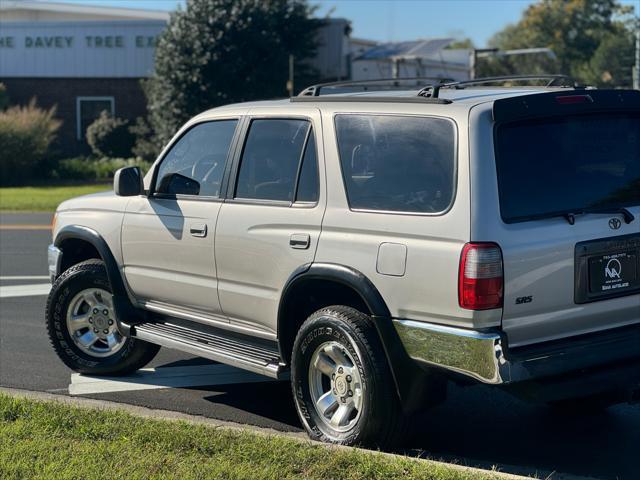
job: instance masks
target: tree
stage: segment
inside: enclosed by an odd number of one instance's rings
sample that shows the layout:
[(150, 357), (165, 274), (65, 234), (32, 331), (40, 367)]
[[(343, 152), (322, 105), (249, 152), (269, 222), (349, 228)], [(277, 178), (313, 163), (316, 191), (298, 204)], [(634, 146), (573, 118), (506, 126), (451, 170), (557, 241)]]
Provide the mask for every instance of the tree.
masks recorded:
[[(632, 61), (624, 65), (622, 58), (627, 58), (629, 50), (628, 42), (623, 40), (631, 35), (631, 31), (629, 19), (632, 9), (620, 5), (617, 0), (544, 0), (528, 7), (520, 21), (515, 25), (510, 25), (493, 36), (489, 44), (502, 50), (538, 47), (547, 47), (552, 49), (556, 56), (555, 61), (542, 55), (528, 55), (487, 59), (483, 64), (482, 71), (486, 74), (562, 73), (568, 74), (581, 81), (594, 81), (598, 85), (602, 85), (601, 74), (593, 69), (605, 68), (614, 69), (608, 73), (617, 82), (603, 81), (611, 86), (631, 86), (625, 83), (625, 76), (620, 70), (631, 71)], [(619, 61), (609, 61), (611, 55), (619, 57)]]
[(184, 10), (180, 8), (172, 14), (166, 31), (160, 36), (156, 50), (155, 75), (144, 84), (148, 99), (149, 117), (158, 147), (168, 141), (182, 123), (194, 115), (207, 109), (229, 103), (286, 96), (289, 55), (294, 55), (297, 76), (294, 83), (301, 85), (303, 76), (313, 73), (303, 62), (315, 53), (316, 32), (321, 20), (311, 19), (312, 10), (304, 0), (188, 0)]
[(475, 48), (475, 46), (473, 42), (470, 38), (467, 37), (462, 39), (458, 39), (449, 44), (446, 48), (447, 49), (467, 49), (471, 50)]
[(588, 63), (583, 68), (579, 76), (584, 79), (586, 83), (600, 87), (632, 86), (632, 66), (635, 60), (634, 55), (635, 50), (634, 39), (632, 33), (624, 29), (620, 29), (620, 32), (616, 34), (609, 34), (604, 37)]
[(138, 117), (133, 125), (129, 126), (129, 131), (135, 138), (135, 143), (132, 149), (133, 155), (146, 161), (151, 162), (156, 158), (159, 152), (154, 142), (153, 130), (145, 117)]

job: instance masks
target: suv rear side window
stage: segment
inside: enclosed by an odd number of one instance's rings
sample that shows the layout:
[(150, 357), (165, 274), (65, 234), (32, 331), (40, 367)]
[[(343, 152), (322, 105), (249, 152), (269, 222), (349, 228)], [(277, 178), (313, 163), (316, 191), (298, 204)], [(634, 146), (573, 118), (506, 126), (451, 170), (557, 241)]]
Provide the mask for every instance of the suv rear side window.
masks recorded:
[(162, 161), (158, 169), (155, 193), (172, 195), (179, 194), (218, 197), (226, 160), (238, 120), (221, 120), (203, 123), (196, 125), (187, 131), (171, 148)]
[(307, 140), (311, 124), (307, 120), (289, 119), (260, 119), (252, 121), (245, 143), (239, 169), (235, 198), (293, 202), (300, 164), (303, 154), (303, 149)]
[(502, 125), (496, 129), (496, 157), (502, 219), (508, 223), (553, 216), (565, 213), (578, 213), (583, 209), (615, 208), (640, 204), (640, 115), (635, 113), (617, 113), (613, 112), (548, 118)]
[(455, 174), (455, 128), (452, 121), (438, 118), (384, 115), (361, 115), (345, 114), (336, 116), (335, 122), (341, 165), (350, 208), (357, 209), (437, 214), (446, 211), (453, 201)]

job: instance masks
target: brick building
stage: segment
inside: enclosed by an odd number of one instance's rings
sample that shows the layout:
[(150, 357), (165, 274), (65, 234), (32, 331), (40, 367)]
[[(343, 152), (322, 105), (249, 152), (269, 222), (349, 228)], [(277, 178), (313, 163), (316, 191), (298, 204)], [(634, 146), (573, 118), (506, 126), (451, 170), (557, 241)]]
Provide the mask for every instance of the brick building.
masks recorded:
[(146, 102), (139, 81), (152, 73), (156, 37), (163, 31), (170, 15), (166, 12), (113, 8), (20, 0), (1, 0), (0, 5), (0, 82), (5, 84), (11, 104), (26, 104), (35, 96), (40, 107), (57, 106), (57, 117), (63, 121), (56, 147), (63, 155), (74, 155), (87, 152), (85, 137), (86, 127), (105, 109), (117, 117), (133, 119), (146, 113)]
[[(85, 137), (86, 128), (104, 109), (121, 118), (132, 119), (146, 114), (146, 100), (141, 87), (141, 80), (152, 74), (156, 39), (167, 25), (169, 12), (48, 2), (33, 0), (0, 0), (0, 82), (5, 84), (11, 104), (26, 104), (35, 96), (40, 107), (57, 106), (57, 117), (63, 121), (55, 148), (63, 155), (70, 156), (89, 152)], [(319, 46), (316, 58), (309, 60), (324, 79), (343, 79), (349, 76), (349, 22), (344, 19), (329, 19), (319, 33)]]

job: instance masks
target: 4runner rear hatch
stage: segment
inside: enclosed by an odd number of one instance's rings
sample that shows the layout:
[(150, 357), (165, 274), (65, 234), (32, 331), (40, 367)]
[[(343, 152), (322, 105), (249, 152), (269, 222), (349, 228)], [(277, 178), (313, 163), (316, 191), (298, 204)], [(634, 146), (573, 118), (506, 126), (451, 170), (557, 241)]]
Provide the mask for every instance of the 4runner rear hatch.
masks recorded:
[(499, 236), (494, 239), (502, 247), (504, 266), (504, 290), (503, 327), (513, 347), (603, 330), (640, 322), (640, 91), (575, 90), (529, 95), (498, 100), (493, 104), (495, 163), (501, 224)]

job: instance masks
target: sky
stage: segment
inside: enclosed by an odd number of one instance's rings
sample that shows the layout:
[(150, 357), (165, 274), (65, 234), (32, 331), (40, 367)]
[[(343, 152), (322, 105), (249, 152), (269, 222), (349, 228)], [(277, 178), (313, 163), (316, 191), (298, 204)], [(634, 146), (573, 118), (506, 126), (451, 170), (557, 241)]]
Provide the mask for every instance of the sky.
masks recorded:
[[(316, 15), (321, 16), (343, 17), (352, 21), (352, 37), (369, 39), (379, 41), (397, 41), (438, 37), (471, 38), (477, 47), (484, 47), (490, 37), (510, 23), (516, 23), (526, 8), (533, 2), (529, 0), (309, 0), (311, 4), (319, 6)], [(61, 2), (162, 10), (174, 10), (178, 4), (184, 4), (184, 0), (52, 0)], [(635, 6), (638, 13), (638, 0), (620, 0), (623, 4)]]

